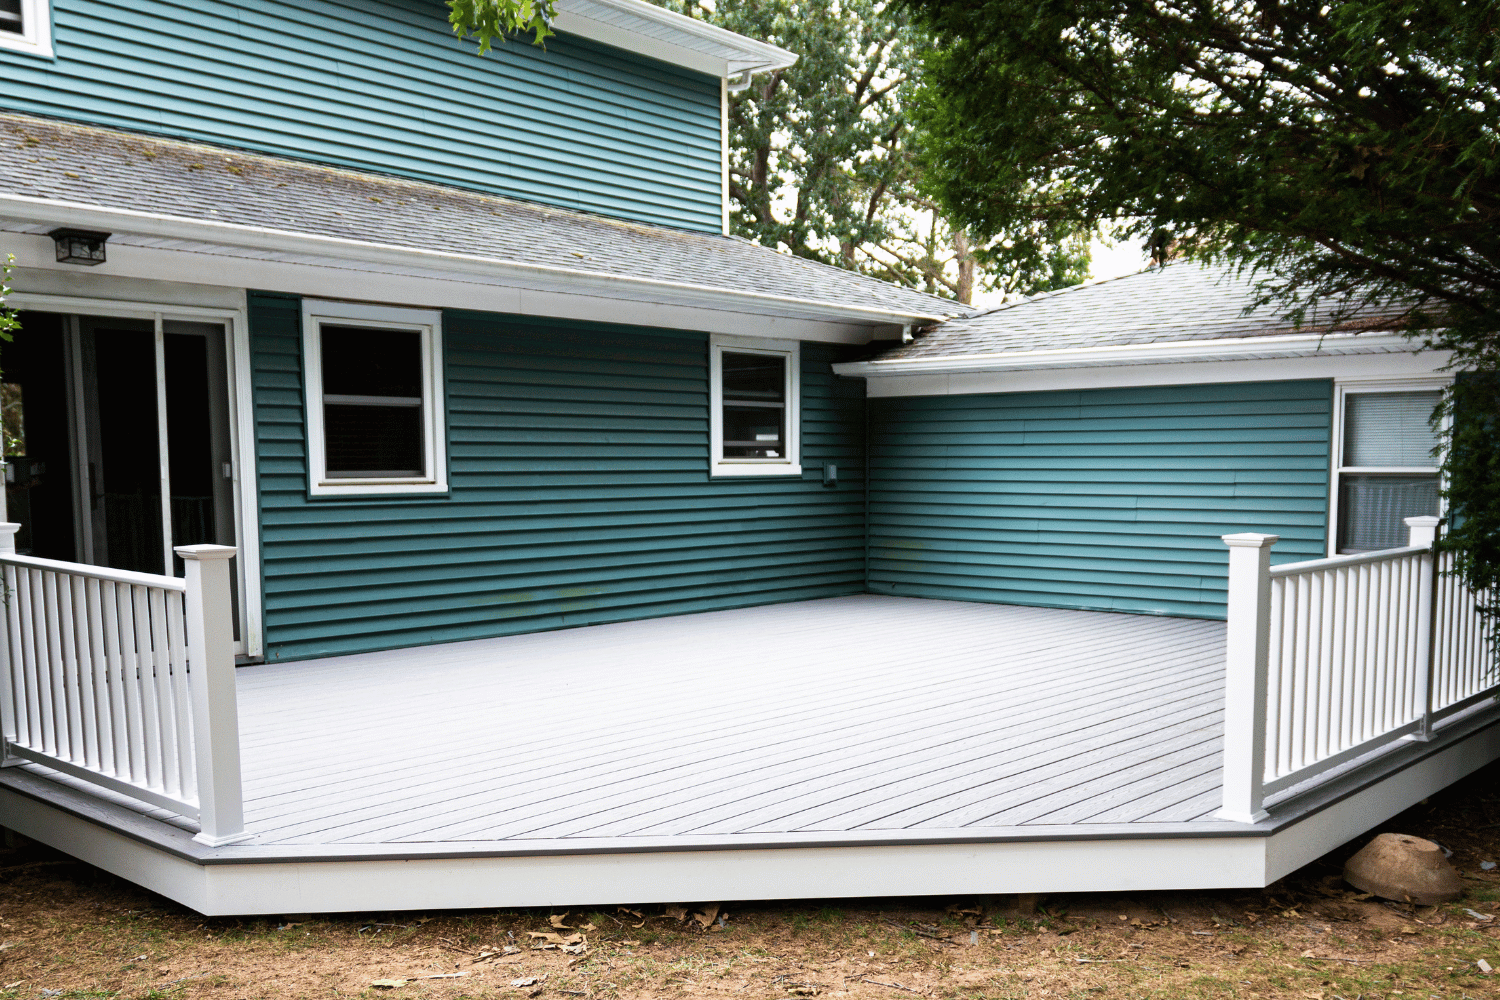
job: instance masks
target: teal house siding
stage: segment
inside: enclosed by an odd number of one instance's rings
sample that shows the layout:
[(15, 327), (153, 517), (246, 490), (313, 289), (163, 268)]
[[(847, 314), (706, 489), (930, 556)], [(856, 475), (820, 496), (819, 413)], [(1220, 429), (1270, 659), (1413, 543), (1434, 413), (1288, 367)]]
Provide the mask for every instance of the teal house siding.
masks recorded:
[(453, 36), (441, 0), (241, 0), (207, 3), (185, 0), (53, 0), (55, 61), (0, 49), (0, 107), (438, 182), (622, 218), (715, 233), (721, 228), (719, 80), (574, 37), (549, 38), (545, 51), (523, 42), (499, 45), (483, 58)]
[(1223, 618), (1228, 555), (1220, 535), (1243, 530), (1279, 534), (1272, 562), (1319, 558), (1325, 554), (1332, 385), (1320, 380), (1079, 391), (871, 399), (870, 591), (882, 594)]
[[(267, 658), (292, 659), (864, 591), (863, 381), (831, 374), (846, 349), (810, 343), (802, 345), (803, 478), (709, 480), (707, 334), (450, 312), (444, 318), (451, 495), (429, 498), (308, 500), (298, 299), (251, 293), (250, 316), (260, 476)], [(840, 485), (822, 486), (822, 465), (838, 464)]]

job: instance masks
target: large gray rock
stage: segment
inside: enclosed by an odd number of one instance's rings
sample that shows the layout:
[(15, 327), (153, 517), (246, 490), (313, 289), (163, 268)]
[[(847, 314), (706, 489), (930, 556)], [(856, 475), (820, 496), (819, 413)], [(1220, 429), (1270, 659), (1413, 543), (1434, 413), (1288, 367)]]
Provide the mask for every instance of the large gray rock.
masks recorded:
[(1463, 883), (1436, 843), (1405, 834), (1384, 833), (1379, 835), (1351, 858), (1345, 866), (1344, 877), (1349, 883), (1362, 891), (1389, 899), (1427, 905), (1456, 900), (1464, 894)]

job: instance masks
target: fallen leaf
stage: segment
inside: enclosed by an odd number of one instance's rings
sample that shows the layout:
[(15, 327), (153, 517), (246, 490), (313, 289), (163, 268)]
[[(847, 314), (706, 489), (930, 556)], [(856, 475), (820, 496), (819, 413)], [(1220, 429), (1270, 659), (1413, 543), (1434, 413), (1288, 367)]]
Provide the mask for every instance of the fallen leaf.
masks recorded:
[(378, 989), (393, 989), (405, 986), (407, 981), (402, 979), (380, 979), (372, 982), (371, 986)]
[(560, 929), (571, 929), (565, 922), (568, 915), (566, 912), (560, 915), (549, 915), (549, 922), (552, 927)]
[(591, 922), (579, 926), (578, 930), (585, 931), (593, 931), (597, 929), (596, 925)]
[(642, 941), (636, 940), (624, 940), (618, 943), (624, 946), (631, 947), (640, 946)]
[(465, 977), (471, 974), (467, 971), (457, 971), (459, 972), (426, 975), (414, 977), (414, 979), (419, 980), (452, 979)]
[(522, 988), (534, 986), (543, 981), (545, 977), (527, 977), (514, 980), (509, 985), (514, 988)]
[(582, 943), (566, 945), (561, 946), (560, 950), (566, 954), (575, 955), (580, 955), (584, 953), (586, 949), (586, 945)]
[(693, 913), (693, 919), (702, 927), (706, 929), (712, 925), (717, 917), (720, 909), (720, 904), (715, 904), (704, 907), (701, 911)]
[(1476, 963), (1477, 966), (1482, 973), (1486, 975), (1490, 974), (1493, 970), (1489, 963), (1484, 959), (1480, 958)]
[(582, 935), (576, 934), (565, 937), (555, 933), (549, 932), (527, 932), (528, 937), (560, 945), (567, 944), (575, 944), (583, 940)]
[(685, 921), (688, 915), (687, 907), (675, 906), (664, 907), (664, 916), (670, 917), (680, 922)]

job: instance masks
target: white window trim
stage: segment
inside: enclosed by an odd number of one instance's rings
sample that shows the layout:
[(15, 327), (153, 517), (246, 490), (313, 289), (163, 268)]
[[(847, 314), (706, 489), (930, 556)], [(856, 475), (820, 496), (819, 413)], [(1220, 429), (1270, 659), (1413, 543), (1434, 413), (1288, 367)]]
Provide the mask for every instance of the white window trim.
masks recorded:
[[(303, 334), (304, 388), (310, 496), (370, 496), (447, 493), (445, 411), (441, 314), (437, 311), (304, 299), (302, 312)], [(331, 478), (327, 477), (322, 398), (321, 327), (325, 324), (415, 330), (421, 333), (423, 363), (424, 473), (421, 477), (365, 479)]]
[[(798, 476), (802, 474), (800, 446), (800, 345), (798, 341), (716, 335), (710, 336), (710, 475), (714, 477), (745, 477)], [(786, 457), (779, 459), (723, 458), (723, 410), (722, 355), (725, 350), (735, 353), (759, 353), (786, 357)]]
[[(1438, 471), (1439, 465), (1416, 467), (1380, 467), (1344, 466), (1343, 461), (1345, 401), (1350, 394), (1385, 392), (1427, 392), (1444, 390), (1453, 381), (1449, 375), (1428, 377), (1396, 377), (1335, 380), (1330, 448), (1330, 470), (1326, 552), (1329, 557), (1336, 556), (1339, 533), (1339, 487), (1341, 475), (1348, 473), (1432, 474)], [(1440, 497), (1439, 516), (1447, 515), (1445, 504)], [(1439, 489), (1445, 485), (1440, 476)], [(1444, 431), (1449, 422), (1445, 418)]]
[(23, 32), (19, 34), (0, 30), (0, 49), (11, 50), (49, 59), (53, 57), (50, 0), (21, 0), (21, 11)]

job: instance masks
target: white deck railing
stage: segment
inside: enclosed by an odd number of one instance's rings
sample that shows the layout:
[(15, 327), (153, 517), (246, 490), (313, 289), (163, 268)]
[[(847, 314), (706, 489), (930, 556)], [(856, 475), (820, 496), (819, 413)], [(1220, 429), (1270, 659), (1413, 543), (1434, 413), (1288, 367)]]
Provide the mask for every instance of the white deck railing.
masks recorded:
[(1495, 696), (1500, 687), (1490, 623), (1478, 613), (1478, 598), (1452, 572), (1452, 554), (1433, 555), (1438, 518), (1409, 518), (1409, 547), (1270, 567), (1268, 552), (1279, 536), (1248, 534), (1223, 536), (1230, 548), (1223, 818), (1250, 823), (1265, 817), (1264, 799), (1404, 739), (1426, 740), (1443, 720)]
[(15, 524), (0, 524), (0, 569), (3, 573), (4, 622), (0, 632), (0, 720), (4, 736), (2, 765), (34, 762), (199, 821), (201, 832), (195, 839), (216, 846), (244, 839), (228, 563), (233, 547), (205, 545), (179, 547), (187, 573), (184, 580), (18, 555), (14, 550)]

